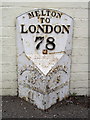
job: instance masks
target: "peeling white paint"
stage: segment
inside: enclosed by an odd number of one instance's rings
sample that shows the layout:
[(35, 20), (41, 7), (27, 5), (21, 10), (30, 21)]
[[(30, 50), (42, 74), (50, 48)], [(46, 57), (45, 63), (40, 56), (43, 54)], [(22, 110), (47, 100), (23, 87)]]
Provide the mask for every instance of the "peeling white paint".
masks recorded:
[[(22, 16), (17, 17), (17, 46), (18, 66), (18, 82), (19, 92), (19, 96), (36, 105), (37, 105), (38, 108), (43, 109), (43, 110), (48, 108), (52, 105), (58, 101), (60, 101), (64, 98), (68, 96), (69, 92), (69, 87), (70, 71), (71, 57), (70, 59), (72, 47), (72, 39), (73, 23), (73, 19), (67, 15), (57, 10), (49, 9), (48, 10), (51, 12), (55, 12), (53, 13), (57, 15), (54, 17), (52, 17), (51, 14), (48, 16), (45, 15), (45, 12), (47, 9), (35, 9), (34, 11), (30, 11), (21, 15)], [(64, 29), (64, 34), (60, 32), (63, 31), (63, 27), (57, 27), (62, 29), (54, 30), (51, 33), (43, 33), (41, 30), (40, 33), (35, 33), (37, 32), (32, 33), (29, 31), (30, 27), (28, 26), (33, 25), (35, 26), (40, 25), (50, 25), (54, 27), (57, 25), (59, 26), (66, 25), (64, 26), (70, 25), (70, 28), (68, 28), (69, 32), (68, 34)], [(35, 11), (39, 11), (40, 15), (42, 10), (44, 10), (44, 15), (38, 16), (40, 17), (35, 16), (29, 19), (28, 14), (29, 13), (33, 12), (35, 15)], [(40, 44), (39, 49), (35, 49), (37, 45), (40, 40), (35, 41), (36, 37), (41, 37), (39, 36), (44, 37), (44, 40)], [(48, 23), (44, 21), (42, 24), (40, 19), (43, 17), (45, 21), (46, 17), (47, 18), (51, 21)], [(47, 41), (48, 37), (53, 37), (54, 39), (53, 43), (49, 41), (49, 44)], [(54, 47), (55, 44), (55, 48), (51, 50), (47, 49), (46, 45), (51, 44), (52, 45), (47, 47)], [(59, 19), (57, 16), (59, 13), (61, 16)], [(36, 29), (31, 29), (32, 32)], [(21, 29), (23, 28), (23, 32), (20, 31), (22, 31)], [(50, 32), (50, 28), (49, 27), (49, 32)], [(22, 28), (21, 26), (22, 24), (23, 26)], [(44, 28), (44, 32), (45, 30), (45, 26)], [(22, 33), (25, 32), (27, 33)], [(44, 52), (45, 54), (42, 53)]]

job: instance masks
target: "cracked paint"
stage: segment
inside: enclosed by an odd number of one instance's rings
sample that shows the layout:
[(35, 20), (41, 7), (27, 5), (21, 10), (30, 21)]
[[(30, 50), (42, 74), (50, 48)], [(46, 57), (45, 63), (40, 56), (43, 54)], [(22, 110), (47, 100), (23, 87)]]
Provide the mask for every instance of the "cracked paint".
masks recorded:
[(61, 100), (69, 95), (69, 90), (70, 70), (71, 61), (72, 41), (73, 21), (73, 19), (69, 16), (63, 13), (58, 10), (48, 9), (36, 9), (31, 11), (30, 11), (23, 14), (17, 17), (17, 23), (16, 27), (17, 33), (17, 51), (18, 71), (18, 79), (19, 97), (24, 98), (25, 100), (34, 104), (40, 109), (44, 109), (43, 110), (47, 109), (52, 105)]

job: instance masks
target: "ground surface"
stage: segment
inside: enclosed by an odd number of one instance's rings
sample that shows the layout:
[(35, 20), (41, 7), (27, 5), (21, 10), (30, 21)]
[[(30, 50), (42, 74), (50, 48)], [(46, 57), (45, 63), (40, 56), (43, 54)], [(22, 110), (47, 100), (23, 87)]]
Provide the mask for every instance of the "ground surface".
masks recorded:
[(17, 97), (10, 97), (4, 96), (2, 99), (2, 109), (3, 115), (2, 113), (3, 118), (86, 118), (90, 117), (88, 115), (88, 110), (90, 110), (90, 103), (88, 103), (88, 100), (90, 100), (90, 98), (84, 97), (70, 97), (65, 100), (62, 101), (54, 105), (49, 109), (46, 111), (42, 111), (36, 108), (36, 107), (29, 103)]

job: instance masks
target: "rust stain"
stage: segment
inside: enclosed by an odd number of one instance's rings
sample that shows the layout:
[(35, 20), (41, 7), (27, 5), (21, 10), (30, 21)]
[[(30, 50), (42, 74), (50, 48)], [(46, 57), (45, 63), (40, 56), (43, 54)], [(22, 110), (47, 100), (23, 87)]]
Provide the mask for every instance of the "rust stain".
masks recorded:
[(60, 51), (62, 52), (52, 52), (48, 54), (51, 54), (62, 53), (66, 54), (66, 52), (64, 51)]
[(61, 15), (64, 15), (64, 13), (61, 13)]
[(26, 57), (29, 61), (30, 59), (30, 57), (25, 54)]
[(43, 54), (47, 54), (48, 52), (45, 48), (42, 52)]

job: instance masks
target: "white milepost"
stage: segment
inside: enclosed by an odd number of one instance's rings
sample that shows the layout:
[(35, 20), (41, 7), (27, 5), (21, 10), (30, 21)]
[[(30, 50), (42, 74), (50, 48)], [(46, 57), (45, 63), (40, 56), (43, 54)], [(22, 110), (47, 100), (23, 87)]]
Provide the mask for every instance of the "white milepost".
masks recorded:
[(61, 100), (69, 95), (69, 90), (70, 70), (71, 61), (72, 41), (73, 23), (73, 19), (69, 16), (67, 14), (63, 13), (58, 10), (50, 9), (35, 9), (33, 10), (25, 13), (17, 17), (16, 31), (17, 35), (17, 51), (18, 71), (18, 87), (19, 97), (24, 98), (25, 100), (30, 102), (34, 104), (40, 109), (44, 110), (49, 108), (52, 105)]

